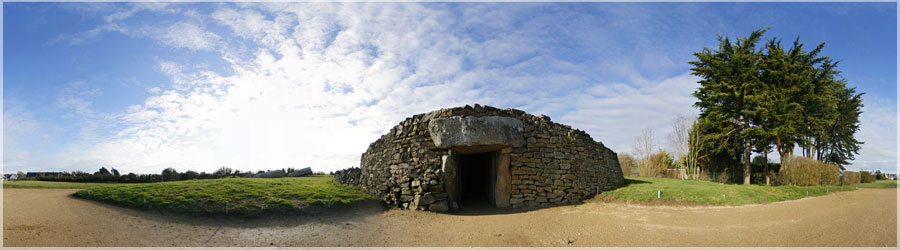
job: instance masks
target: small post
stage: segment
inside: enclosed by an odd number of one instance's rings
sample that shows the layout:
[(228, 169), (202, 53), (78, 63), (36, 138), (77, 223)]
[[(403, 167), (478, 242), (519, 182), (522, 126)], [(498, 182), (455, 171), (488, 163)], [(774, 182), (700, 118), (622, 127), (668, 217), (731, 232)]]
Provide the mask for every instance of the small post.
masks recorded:
[(826, 193), (830, 192), (828, 186), (826, 189)]
[(725, 194), (722, 195), (723, 197), (724, 200), (726, 196)]
[(657, 198), (659, 199), (661, 196), (661, 192), (662, 191), (658, 190)]

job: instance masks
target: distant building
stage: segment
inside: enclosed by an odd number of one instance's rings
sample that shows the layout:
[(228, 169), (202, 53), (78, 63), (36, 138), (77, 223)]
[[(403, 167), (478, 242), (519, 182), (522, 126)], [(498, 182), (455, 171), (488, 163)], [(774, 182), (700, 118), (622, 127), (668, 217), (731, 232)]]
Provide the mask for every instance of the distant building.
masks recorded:
[(18, 177), (17, 174), (3, 174), (3, 179), (6, 180), (17, 180)]
[(883, 174), (886, 178), (887, 179), (892, 180), (896, 180), (897, 174), (889, 173), (883, 173)]

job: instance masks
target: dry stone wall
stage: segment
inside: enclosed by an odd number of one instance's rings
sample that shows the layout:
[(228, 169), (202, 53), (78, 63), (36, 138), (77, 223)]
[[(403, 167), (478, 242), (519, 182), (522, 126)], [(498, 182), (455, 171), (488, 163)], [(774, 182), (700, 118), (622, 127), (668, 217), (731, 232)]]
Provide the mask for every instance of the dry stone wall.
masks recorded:
[(348, 169), (340, 170), (334, 172), (334, 180), (332, 181), (339, 183), (347, 185), (355, 186), (359, 186), (361, 170), (358, 168), (350, 168)]
[(573, 203), (592, 197), (600, 192), (617, 188), (624, 185), (624, 178), (615, 153), (583, 131), (553, 122), (546, 116), (534, 116), (517, 109), (500, 109), (477, 105), (443, 109), (407, 118), (369, 146), (368, 150), (362, 154), (357, 183), (353, 178), (335, 177), (336, 182), (358, 186), (390, 205), (403, 208), (443, 212), (457, 205), (449, 201), (443, 178), (442, 164), (452, 149), (437, 147), (431, 137), (428, 127), (430, 121), (437, 118), (460, 117), (508, 117), (520, 120), (523, 125), (524, 144), (510, 146), (509, 159), (510, 184), (509, 205), (514, 208)]

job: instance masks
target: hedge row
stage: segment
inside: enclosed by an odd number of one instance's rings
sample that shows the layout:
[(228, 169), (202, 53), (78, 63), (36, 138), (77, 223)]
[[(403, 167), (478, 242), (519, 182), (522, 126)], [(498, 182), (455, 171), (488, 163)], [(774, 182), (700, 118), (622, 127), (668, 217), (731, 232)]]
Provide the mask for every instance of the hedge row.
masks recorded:
[(860, 174), (859, 172), (855, 172), (845, 171), (842, 178), (843, 178), (842, 183), (844, 185), (850, 185), (859, 184), (861, 179), (860, 178)]
[(825, 185), (840, 185), (840, 167), (833, 164), (828, 164), (812, 159), (804, 157), (796, 157), (791, 157), (785, 162), (786, 164), (779, 174), (780, 182), (783, 185), (797, 185), (802, 186)]
[(872, 174), (872, 173), (865, 171), (861, 171), (860, 174), (860, 182), (863, 183), (868, 183), (875, 182), (876, 180), (875, 175)]

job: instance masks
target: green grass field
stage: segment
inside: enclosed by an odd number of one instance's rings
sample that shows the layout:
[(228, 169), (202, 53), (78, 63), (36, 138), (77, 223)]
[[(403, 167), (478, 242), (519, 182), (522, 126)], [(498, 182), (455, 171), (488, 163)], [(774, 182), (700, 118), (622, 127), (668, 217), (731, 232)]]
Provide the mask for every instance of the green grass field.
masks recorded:
[(29, 180), (24, 180), (20, 181), (3, 181), (3, 188), (31, 188), (54, 189), (85, 189), (90, 188), (110, 186), (121, 185), (135, 185), (133, 184), (105, 183), (87, 183), (65, 182), (37, 181)]
[(297, 177), (268, 179), (252, 178), (231, 178), (166, 182), (140, 184), (108, 185), (95, 186), (76, 192), (77, 196), (122, 206), (144, 209), (163, 210), (181, 213), (251, 215), (274, 212), (279, 213), (300, 211), (309, 206), (330, 207), (348, 204), (372, 198), (371, 196), (353, 187), (331, 183), (334, 176), (311, 176), (309, 177)]
[[(603, 193), (597, 198), (602, 199), (609, 198), (626, 201), (651, 202), (657, 199), (657, 190), (661, 191), (659, 200), (666, 201), (689, 202), (701, 203), (713, 205), (730, 205), (735, 206), (740, 205), (800, 199), (807, 196), (807, 190), (809, 196), (817, 196), (824, 195), (828, 192), (841, 192), (841, 186), (777, 186), (724, 184), (715, 182), (686, 180), (663, 178), (630, 178), (626, 178), (627, 185), (621, 188)], [(852, 187), (845, 186), (842, 191), (856, 190)]]
[(881, 180), (875, 182), (858, 184), (858, 187), (863, 188), (897, 188), (898, 182), (894, 180)]

